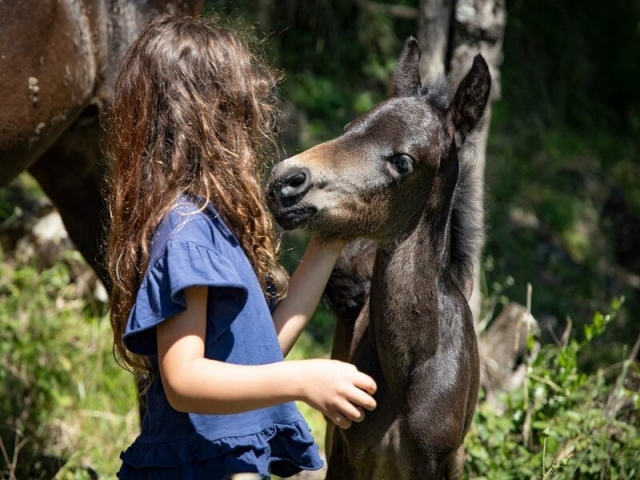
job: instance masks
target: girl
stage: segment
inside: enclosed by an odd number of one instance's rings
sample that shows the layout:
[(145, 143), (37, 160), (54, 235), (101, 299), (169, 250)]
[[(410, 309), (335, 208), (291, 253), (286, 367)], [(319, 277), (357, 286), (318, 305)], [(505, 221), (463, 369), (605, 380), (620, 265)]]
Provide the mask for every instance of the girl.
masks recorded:
[[(283, 361), (312, 314), (342, 246), (312, 240), (285, 293), (286, 281), (276, 260), (277, 243), (258, 179), (263, 157), (273, 141), (275, 78), (236, 34), (198, 19), (162, 17), (151, 22), (127, 52), (117, 78), (109, 126), (109, 201), (111, 224), (107, 261), (113, 285), (111, 315), (117, 358), (144, 378), (147, 411), (141, 433), (133, 445), (122, 454), (121, 479), (221, 479), (239, 471), (289, 476), (299, 471), (323, 466), (306, 424), (296, 409), (293, 400), (305, 401), (343, 428), (363, 418), (363, 409), (374, 409), (374, 380), (347, 364), (329, 360)], [(271, 313), (269, 307), (281, 299)]]

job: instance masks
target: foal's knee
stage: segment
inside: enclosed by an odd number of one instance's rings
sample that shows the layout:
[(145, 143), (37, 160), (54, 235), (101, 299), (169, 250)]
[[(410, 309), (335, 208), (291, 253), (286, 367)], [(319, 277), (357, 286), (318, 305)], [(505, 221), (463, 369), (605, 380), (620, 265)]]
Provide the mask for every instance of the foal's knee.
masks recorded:
[(423, 423), (421, 429), (414, 434), (419, 441), (416, 446), (418, 451), (417, 457), (423, 459), (429, 459), (429, 463), (434, 466), (435, 471), (442, 472), (445, 470), (446, 466), (459, 448), (462, 443), (464, 435), (464, 417), (451, 412), (447, 412), (433, 417), (426, 427)]

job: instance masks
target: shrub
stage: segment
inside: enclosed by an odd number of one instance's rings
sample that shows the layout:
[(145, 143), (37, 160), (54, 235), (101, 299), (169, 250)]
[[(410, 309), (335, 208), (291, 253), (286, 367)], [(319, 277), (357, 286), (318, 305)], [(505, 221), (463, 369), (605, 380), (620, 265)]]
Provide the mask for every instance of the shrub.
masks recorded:
[(479, 402), (473, 425), (466, 439), (467, 459), (465, 470), (468, 478), (481, 479), (567, 478), (610, 479), (634, 479), (640, 477), (640, 433), (640, 396), (637, 391), (628, 390), (626, 380), (639, 371), (633, 359), (637, 352), (620, 364), (588, 374), (580, 370), (580, 358), (591, 346), (593, 340), (602, 334), (619, 309), (622, 302), (615, 301), (612, 306), (612, 313), (607, 315), (596, 312), (591, 323), (584, 327), (582, 340), (573, 338), (556, 345), (552, 344), (545, 345), (528, 361), (524, 385), (501, 396), (503, 408), (498, 411), (486, 402)]

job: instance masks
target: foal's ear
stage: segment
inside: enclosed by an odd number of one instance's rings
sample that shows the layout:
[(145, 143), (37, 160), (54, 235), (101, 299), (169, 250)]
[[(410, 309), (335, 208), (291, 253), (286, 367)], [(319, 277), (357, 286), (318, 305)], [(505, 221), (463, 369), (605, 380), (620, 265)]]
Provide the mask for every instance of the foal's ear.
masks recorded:
[(484, 112), (488, 100), (491, 87), (491, 77), (488, 66), (481, 54), (477, 54), (474, 58), (472, 66), (468, 74), (465, 76), (457, 90), (450, 109), (448, 113), (448, 124), (454, 128), (456, 132), (461, 134), (463, 139), (474, 129)]
[(421, 85), (420, 81), (419, 64), (421, 52), (418, 42), (414, 37), (409, 37), (405, 43), (397, 65), (394, 71), (389, 90), (389, 97), (403, 97), (417, 95)]

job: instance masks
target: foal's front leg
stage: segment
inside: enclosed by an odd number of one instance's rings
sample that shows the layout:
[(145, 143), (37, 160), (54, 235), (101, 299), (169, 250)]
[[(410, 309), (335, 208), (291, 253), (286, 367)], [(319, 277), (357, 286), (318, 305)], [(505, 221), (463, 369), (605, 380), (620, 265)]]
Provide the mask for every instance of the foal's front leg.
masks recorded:
[(463, 474), (466, 451), (463, 443), (450, 457), (447, 464), (445, 474), (445, 479), (450, 480), (460, 480)]
[(328, 471), (325, 480), (339, 480), (354, 479), (349, 462), (345, 444), (341, 434), (331, 422), (327, 422), (327, 442), (329, 442), (329, 432), (332, 435), (331, 444), (326, 443), (325, 447), (328, 464)]
[[(353, 336), (353, 325), (349, 321), (345, 321), (339, 317), (336, 321), (331, 357), (333, 359), (345, 362), (349, 361), (349, 355), (350, 347)], [(325, 453), (328, 464), (331, 464), (330, 460), (332, 449), (334, 433), (336, 430), (335, 424), (330, 420), (325, 418), (326, 422), (325, 441)]]

